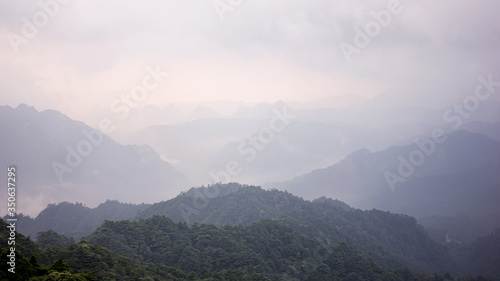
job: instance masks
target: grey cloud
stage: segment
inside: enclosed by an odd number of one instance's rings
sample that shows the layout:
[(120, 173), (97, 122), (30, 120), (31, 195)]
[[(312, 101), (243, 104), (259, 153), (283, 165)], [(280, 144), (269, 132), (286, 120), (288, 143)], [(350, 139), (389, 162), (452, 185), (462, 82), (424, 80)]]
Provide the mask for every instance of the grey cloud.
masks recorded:
[[(108, 70), (126, 59), (162, 62), (202, 60), (216, 64), (220, 60), (234, 60), (234, 65), (249, 63), (257, 59), (272, 58), (286, 61), (306, 71), (314, 71), (327, 75), (342, 73), (359, 80), (375, 79), (388, 84), (432, 84), (441, 83), (442, 88), (470, 76), (472, 81), (481, 72), (497, 73), (500, 60), (496, 50), (500, 44), (500, 30), (496, 13), (500, 7), (498, 1), (488, 0), (478, 2), (458, 1), (400, 1), (403, 12), (393, 16), (390, 24), (358, 55), (354, 55), (353, 64), (348, 64), (339, 48), (341, 42), (352, 43), (355, 33), (354, 26), (362, 26), (372, 18), (371, 12), (383, 10), (389, 1), (304, 1), (293, 0), (289, 1), (243, 1), (241, 5), (226, 13), (224, 21), (220, 21), (210, 1), (150, 1), (138, 3), (133, 1), (80, 2), (72, 1), (62, 8), (60, 12), (30, 44), (41, 53), (50, 52), (58, 54), (61, 64), (78, 70), (85, 75)], [(22, 17), (29, 17), (39, 8), (35, 2), (28, 4), (22, 1), (11, 2), (0, 1), (0, 30), (19, 31)]]

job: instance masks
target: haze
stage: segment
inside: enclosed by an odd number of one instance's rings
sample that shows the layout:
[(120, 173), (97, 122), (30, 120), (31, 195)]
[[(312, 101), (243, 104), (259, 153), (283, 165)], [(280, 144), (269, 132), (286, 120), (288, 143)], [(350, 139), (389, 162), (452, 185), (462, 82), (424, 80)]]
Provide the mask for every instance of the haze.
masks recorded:
[(449, 95), (459, 95), (456, 89), (463, 89), (475, 82), (478, 73), (496, 73), (498, 66), (499, 25), (496, 13), (500, 4), (494, 0), (477, 2), (463, 1), (400, 1), (400, 13), (392, 15), (391, 20), (361, 53), (352, 55), (352, 62), (348, 63), (339, 47), (341, 42), (353, 44), (356, 26), (362, 27), (374, 18), (369, 12), (387, 9), (388, 1), (292, 1), (244, 1), (232, 10), (223, 13), (223, 20), (220, 19), (211, 1), (149, 1), (140, 3), (132, 1), (69, 1), (57, 11), (29, 42), (12, 46), (9, 33), (22, 34), (23, 18), (31, 19), (41, 8), (36, 2), (0, 1), (0, 19), (1, 87), (2, 103), (14, 106), (25, 101), (41, 109), (56, 109), (72, 117), (86, 120), (85, 111), (94, 106), (108, 107), (120, 94), (129, 92), (142, 78), (146, 66), (157, 66), (169, 73), (169, 77), (144, 103), (164, 106), (171, 102), (195, 102), (227, 99), (254, 103), (284, 101), (311, 101), (333, 96), (348, 94), (371, 98), (390, 88), (397, 86), (426, 86)]
[[(163, 196), (172, 197), (189, 187), (214, 182), (209, 172), (223, 171), (232, 159), (243, 163), (254, 154), (241, 144), (268, 127), (276, 111), (288, 110), (294, 117), (286, 131), (277, 133), (254, 162), (241, 167), (245, 171), (232, 179), (247, 183), (272, 185), (337, 163), (356, 150), (366, 148), (373, 152), (410, 143), (417, 136), (429, 136), (433, 128), (442, 124), (453, 125), (443, 119), (443, 112), (474, 93), (480, 77), (494, 81), (500, 80), (500, 25), (497, 14), (500, 4), (496, 1), (240, 1), (226, 10), (216, 10), (212, 1), (90, 1), (46, 2), (0, 1), (0, 86), (1, 104), (15, 108), (22, 103), (41, 111), (51, 109), (103, 131), (121, 145), (149, 145), (161, 159), (188, 178), (189, 184), (169, 188)], [(464, 121), (498, 122), (498, 90), (479, 106), (478, 113)], [(368, 25), (378, 20), (379, 29), (360, 47), (359, 29), (366, 33)], [(47, 196), (25, 213), (36, 214), (45, 204), (61, 200), (76, 200), (57, 195), (57, 199)], [(124, 102), (139, 85), (149, 89), (132, 104)], [(61, 132), (58, 154), (64, 155), (66, 145), (77, 145), (78, 136), (71, 136), (76, 143), (69, 143)], [(113, 129), (107, 131), (99, 124), (107, 118), (112, 120)], [(94, 205), (108, 198), (85, 198), (84, 202)], [(356, 47), (357, 51), (346, 54), (345, 44)], [(133, 194), (127, 194), (120, 199), (133, 202)], [(116, 187), (103, 196), (112, 198)], [(50, 157), (49, 164), (60, 160)]]

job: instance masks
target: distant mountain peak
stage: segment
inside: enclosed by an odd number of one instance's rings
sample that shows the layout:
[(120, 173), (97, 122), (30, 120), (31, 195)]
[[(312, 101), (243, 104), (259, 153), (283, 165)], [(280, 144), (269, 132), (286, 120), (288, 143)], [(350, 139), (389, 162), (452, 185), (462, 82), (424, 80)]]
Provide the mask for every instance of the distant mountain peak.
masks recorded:
[(355, 151), (351, 153), (348, 157), (359, 158), (364, 158), (370, 156), (372, 154), (369, 150), (365, 148), (361, 148), (361, 149)]
[[(15, 109), (0, 106), (0, 130), (12, 132), (8, 139), (2, 141), (0, 148), (0, 164), (6, 166), (14, 163), (20, 167), (25, 175), (22, 179), (23, 189), (18, 191), (27, 203), (22, 211), (26, 214), (38, 213), (48, 202), (69, 200), (76, 198), (88, 204), (95, 204), (104, 198), (108, 198), (137, 203), (151, 201), (159, 196), (169, 198), (177, 193), (174, 188), (182, 188), (188, 184), (187, 179), (170, 165), (162, 160), (150, 147), (134, 145), (122, 145), (82, 122), (73, 120), (58, 111), (46, 110), (40, 112), (29, 106), (22, 104)], [(138, 186), (148, 186), (148, 193), (134, 194)], [(0, 180), (6, 180), (6, 174), (1, 174)]]
[(15, 109), (20, 110), (29, 110), (38, 111), (34, 108), (36, 107), (30, 106), (24, 103), (20, 103)]

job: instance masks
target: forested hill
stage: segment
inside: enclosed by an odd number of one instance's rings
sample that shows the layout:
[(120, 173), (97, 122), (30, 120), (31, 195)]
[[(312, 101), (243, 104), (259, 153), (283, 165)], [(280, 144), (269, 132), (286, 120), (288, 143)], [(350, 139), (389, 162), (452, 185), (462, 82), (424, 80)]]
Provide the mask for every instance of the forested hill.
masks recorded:
[(380, 266), (345, 243), (310, 239), (289, 227), (272, 220), (267, 219), (244, 226), (226, 226), (221, 228), (205, 224), (189, 226), (185, 223), (176, 223), (163, 216), (155, 216), (148, 219), (133, 221), (106, 222), (94, 233), (77, 244), (66, 244), (70, 239), (51, 231), (39, 233), (39, 242), (34, 242), (22, 234), (16, 233), (16, 275), (8, 272), (6, 241), (10, 234), (5, 222), (0, 221), (0, 280), (40, 281), (45, 280), (108, 280), (112, 281), (153, 280), (231, 281), (332, 280), (342, 281), (361, 280), (386, 281), (491, 281), (482, 277), (457, 279), (448, 274), (442, 275), (437, 274), (427, 275), (413, 272), (407, 269), (389, 270)]
[(58, 204), (49, 204), (35, 219), (28, 216), (18, 215), (18, 231), (28, 236), (37, 237), (37, 232), (52, 230), (60, 234), (66, 235), (78, 240), (82, 237), (89, 235), (106, 220), (125, 220), (135, 218), (138, 212), (149, 206), (148, 204), (133, 204), (121, 203), (117, 201), (108, 200), (95, 208), (89, 208), (80, 203), (76, 203), (62, 202)]
[(462, 267), (468, 267), (468, 274), (480, 274), (488, 276), (493, 276), (500, 280), (500, 228), (498, 228), (489, 235), (479, 238), (467, 245), (463, 245), (459, 243), (450, 243), (449, 246), (450, 251), (456, 258)]
[(207, 224), (195, 224), (190, 227), (184, 223), (175, 223), (164, 216), (155, 216), (148, 219), (136, 221), (107, 222), (93, 234), (85, 239), (89, 243), (106, 247), (116, 253), (141, 261), (164, 264), (178, 268), (185, 272), (221, 272), (225, 270), (243, 270), (251, 274), (258, 274), (264, 276), (289, 276), (294, 278), (320, 280), (344, 280), (355, 277), (370, 280), (391, 280), (398, 277), (385, 270), (370, 259), (365, 258), (352, 248), (342, 243), (320, 243), (304, 236), (291, 228), (271, 220), (262, 220), (246, 226), (227, 226), (220, 228)]
[(276, 190), (267, 191), (255, 186), (247, 186), (234, 183), (228, 184), (217, 184), (206, 187), (192, 189), (171, 200), (154, 204), (139, 213), (139, 217), (146, 218), (155, 215), (164, 215), (175, 221), (181, 221), (191, 223), (208, 223), (222, 226), (227, 224), (235, 225), (241, 224), (246, 225), (261, 219), (274, 219), (297, 230), (311, 238), (327, 239), (338, 242), (343, 241), (355, 248), (381, 265), (388, 268), (399, 268), (407, 266), (414, 270), (422, 272), (455, 272), (456, 269), (444, 246), (438, 244), (432, 240), (414, 218), (375, 210), (365, 211), (354, 209), (339, 201), (323, 198), (310, 202), (289, 193)]
[(64, 202), (57, 205), (50, 205), (34, 219), (19, 216), (20, 232), (37, 238), (37, 232), (50, 230), (78, 239), (91, 233), (106, 220), (128, 220), (151, 217), (155, 215), (163, 215), (170, 218), (175, 222), (187, 222), (189, 226), (194, 223), (207, 223), (219, 226), (230, 225), (248, 224), (264, 219), (272, 219), (291, 227), (310, 238), (328, 240), (336, 242), (344, 242), (374, 260), (380, 265), (390, 269), (406, 267), (419, 272), (458, 272), (444, 246), (438, 244), (431, 240), (421, 226), (411, 217), (373, 210), (363, 211), (351, 208), (345, 203), (335, 200), (324, 198), (308, 201), (289, 193), (276, 190), (264, 190), (259, 187), (231, 183), (211, 185), (207, 187), (193, 188), (170, 200), (150, 205), (139, 205), (125, 204), (114, 201), (108, 201), (93, 209), (77, 204)]

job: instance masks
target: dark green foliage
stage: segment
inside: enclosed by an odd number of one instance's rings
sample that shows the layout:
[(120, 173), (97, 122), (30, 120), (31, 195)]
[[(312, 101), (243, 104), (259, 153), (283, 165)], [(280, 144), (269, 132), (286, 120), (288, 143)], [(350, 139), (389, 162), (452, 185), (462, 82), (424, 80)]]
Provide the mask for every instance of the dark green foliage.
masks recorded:
[(157, 203), (139, 213), (140, 217), (145, 218), (155, 214), (168, 216), (175, 221), (183, 221), (189, 223), (209, 223), (221, 226), (228, 224), (234, 225), (241, 224), (246, 225), (264, 218), (275, 219), (312, 238), (320, 237), (338, 242), (345, 242), (359, 250), (365, 255), (375, 260), (380, 265), (393, 269), (409, 267), (413, 270), (428, 272), (454, 272), (456, 268), (451, 258), (447, 253), (445, 247), (431, 240), (425, 231), (412, 217), (374, 210), (370, 211), (363, 211), (351, 208), (346, 204), (332, 199), (322, 198), (312, 201), (306, 201), (289, 193), (276, 190), (265, 191), (259, 187), (242, 185), (235, 183), (211, 185), (205, 188), (194, 188), (169, 201)]
[[(135, 221), (106, 221), (92, 234), (76, 245), (73, 239), (50, 230), (37, 234), (38, 244), (21, 234), (17, 234), (16, 248), (19, 252), (19, 267), (38, 280), (93, 280), (94, 276), (99, 280), (387, 280), (453, 280), (450, 275), (433, 274), (429, 276), (412, 272), (456, 272), (445, 247), (433, 242), (414, 218), (375, 210), (365, 211), (354, 209), (339, 201), (323, 198), (309, 202), (285, 192), (275, 190), (265, 191), (260, 188), (233, 183), (193, 189), (169, 201), (155, 204), (139, 213), (139, 217), (149, 217)], [(473, 266), (461, 272), (497, 276), (499, 231), (469, 247), (448, 245), (448, 249), (464, 264)], [(76, 219), (80, 216), (76, 210), (93, 210), (78, 204), (63, 203), (49, 206), (49, 212), (59, 209), (55, 215), (65, 218), (61, 212), (68, 208), (67, 217)], [(133, 216), (130, 207), (114, 201), (109, 201), (95, 209), (111, 213), (106, 216), (115, 219), (121, 217), (114, 210), (128, 210), (124, 216)], [(0, 242), (5, 246), (9, 233), (3, 220), (0, 226)], [(482, 277), (472, 277), (464, 280), (489, 280)], [(75, 223), (64, 231), (73, 231)], [(171, 219), (154, 214), (168, 214)], [(31, 256), (29, 262), (22, 257)], [(78, 224), (77, 229), (86, 224)]]
[[(16, 232), (16, 240), (15, 238), (16, 243), (15, 247), (17, 251), (24, 256), (27, 257), (34, 255), (37, 257), (38, 261), (44, 264), (49, 263), (49, 259), (40, 245), (31, 240), (31, 238), (25, 236), (20, 233)], [(10, 232), (7, 227), (7, 223), (0, 219), (0, 247), (8, 247), (8, 239)], [(19, 222), (15, 223), (18, 224)]]
[(488, 276), (494, 276), (500, 279), (500, 229), (497, 229), (491, 234), (485, 237), (480, 238), (470, 245), (467, 252), (467, 257), (466, 264), (470, 264), (472, 269), (470, 273), (475, 274), (480, 274)]
[[(106, 219), (113, 220), (150, 217), (154, 215), (164, 215), (176, 222), (186, 222), (190, 225), (195, 223), (204, 224), (214, 224), (218, 226), (231, 225), (247, 225), (263, 219), (272, 219), (289, 226), (311, 238), (319, 238), (337, 243), (345, 242), (383, 267), (393, 269), (408, 267), (414, 271), (430, 273), (460, 272), (445, 247), (432, 241), (420, 225), (411, 217), (373, 210), (363, 211), (351, 208), (345, 203), (323, 197), (310, 202), (286, 192), (275, 190), (265, 191), (258, 187), (231, 183), (210, 185), (202, 188), (193, 188), (171, 200), (151, 205), (141, 205), (123, 204), (116, 201), (107, 201), (93, 210), (80, 204), (63, 203), (51, 205), (34, 220), (28, 217), (23, 218), (27, 224), (40, 229), (51, 229), (77, 237), (91, 233)], [(38, 249), (19, 249), (25, 256), (36, 255), (43, 264), (56, 261), (58, 251), (72, 244), (71, 238), (57, 237), (54, 231), (49, 230), (38, 235), (39, 242), (46, 250), (42, 256)], [(124, 238), (110, 234), (108, 243), (120, 254), (132, 257), (131, 249), (125, 246)], [(187, 251), (180, 262), (188, 264), (196, 252)], [(162, 253), (155, 253), (148, 257), (151, 262), (158, 262)], [(135, 240), (140, 241), (143, 235), (136, 234)], [(198, 270), (199, 265), (195, 264), (189, 269)], [(106, 225), (99, 232), (106, 232)]]
[(468, 245), (464, 245), (457, 243), (449, 243), (447, 246), (450, 251), (463, 266), (468, 268), (467, 273), (477, 275), (492, 276), (500, 280), (500, 229), (497, 229), (487, 236), (476, 239), (474, 242)]
[(95, 278), (89, 275), (81, 274), (75, 274), (68, 271), (58, 272), (60, 271), (52, 271), (46, 275), (39, 277), (34, 277), (28, 280), (33, 281), (79, 281), (96, 280)]
[(57, 204), (50, 204), (34, 219), (28, 216), (18, 215), (18, 223), (20, 227), (18, 231), (26, 235), (37, 237), (38, 232), (48, 231), (52, 230), (58, 233), (78, 240), (82, 237), (90, 234), (106, 220), (120, 220), (133, 219), (138, 212), (150, 206), (146, 204), (132, 204), (122, 203), (109, 200), (92, 209), (87, 207), (80, 203), (74, 203), (64, 202)]
[(289, 228), (269, 220), (257, 222), (247, 227), (241, 226), (226, 226), (222, 228), (218, 228), (212, 225), (194, 225), (190, 227), (182, 223), (176, 223), (165, 217), (155, 216), (149, 219), (132, 222), (128, 221), (114, 222), (107, 221), (93, 234), (85, 239), (89, 242), (106, 247), (119, 254), (125, 255), (136, 260), (164, 264), (178, 268), (186, 272), (216, 272), (228, 269), (235, 270), (243, 267), (250, 272), (261, 273), (271, 273), (279, 271), (281, 267), (286, 267), (302, 257), (306, 257), (313, 254), (310, 249), (315, 243)]
[(89, 281), (96, 280), (96, 278), (89, 274), (74, 274), (72, 270), (60, 259), (49, 268), (45, 268), (39, 265), (36, 260), (36, 257), (32, 256), (28, 262), (20, 253), (16, 252), (15, 267), (15, 272), (9, 272), (10, 265), (7, 264), (8, 260), (7, 255), (9, 251), (5, 249), (0, 249), (0, 280), (2, 281), (6, 280), (13, 281), (17, 280), (22, 281), (30, 280), (31, 281)]
[(68, 266), (68, 265), (65, 264), (61, 258), (60, 258), (48, 269), (50, 270), (62, 272), (67, 271), (72, 272)]
[(75, 239), (67, 237), (63, 235), (59, 235), (57, 232), (50, 230), (49, 231), (43, 232), (39, 232), (37, 236), (37, 242), (42, 248), (47, 249), (55, 247), (64, 248), (69, 246), (75, 243)]
[[(16, 275), (8, 275), (7, 266), (7, 250), (1, 249), (0, 280), (29, 280), (34, 281), (67, 280), (81, 281), (90, 280), (180, 280), (207, 281), (212, 280), (225, 281), (230, 280), (267, 281), (290, 280), (338, 280), (409, 281), (454, 280), (451, 276), (434, 274), (430, 277), (420, 274), (416, 274), (407, 269), (394, 271), (387, 270), (345, 243), (338, 243), (327, 240), (312, 240), (293, 229), (274, 220), (264, 219), (246, 226), (241, 225), (218, 227), (213, 225), (177, 223), (163, 216), (155, 216), (151, 218), (134, 221), (105, 222), (94, 234), (86, 238), (89, 242), (106, 244), (110, 249), (83, 241), (62, 249), (57, 246), (45, 250), (19, 233), (18, 237), (32, 249), (37, 249), (51, 261), (48, 266), (40, 265), (36, 257), (32, 255), (28, 261), (20, 253), (16, 253)], [(63, 242), (68, 238), (51, 233), (49, 237), (58, 238)], [(464, 280), (468, 281), (491, 281), (478, 277)], [(3, 231), (2, 240), (7, 239)], [(126, 256), (115, 253), (120, 252)]]
[(422, 224), (433, 239), (434, 240), (445, 245), (447, 241), (446, 236), (466, 244), (472, 243), (476, 238), (487, 235), (493, 231), (498, 222), (498, 217), (493, 214), (488, 218), (484, 218), (472, 217), (464, 213), (458, 213), (453, 216), (433, 216), (418, 219), (420, 224)]
[(127, 255), (136, 260), (164, 264), (178, 268), (186, 272), (204, 273), (211, 272), (220, 272), (226, 278), (243, 275), (247, 272), (265, 274), (275, 274), (300, 261), (300, 257), (306, 257), (312, 255), (311, 249), (314, 243), (291, 229), (272, 221), (262, 221), (247, 227), (240, 226), (217, 228), (212, 225), (194, 225), (190, 228), (181, 223), (175, 223), (164, 217), (155, 216), (149, 219), (132, 222), (107, 222), (92, 235), (86, 238), (90, 243), (97, 243), (119, 253)]
[(91, 245), (83, 241), (60, 251), (59, 254), (68, 265), (71, 268), (76, 272), (83, 273), (90, 273), (98, 278), (98, 280), (136, 280), (136, 278), (156, 275), (150, 274), (141, 269), (141, 263), (134, 263), (131, 260), (116, 254), (107, 249), (97, 245)]
[[(218, 228), (213, 225), (195, 224), (189, 227), (184, 223), (175, 223), (168, 218), (160, 216), (135, 221), (106, 222), (95, 233), (85, 239), (90, 243), (106, 247), (116, 253), (125, 255), (137, 262), (145, 262), (151, 264), (161, 264), (177, 268), (188, 274), (184, 278), (190, 279), (189, 274), (203, 278), (215, 278), (210, 280), (269, 280), (273, 278), (280, 280), (426, 280), (408, 270), (401, 273), (406, 279), (400, 278), (399, 273), (386, 270), (345, 243), (338, 244), (330, 241), (316, 241), (306, 237), (289, 227), (272, 220), (266, 219), (248, 225), (226, 226)], [(183, 275), (178, 273), (177, 279)]]
[(44, 274), (48, 273), (48, 269), (40, 265), (37, 260), (35, 256), (33, 254), (30, 258), (29, 263), (33, 266), (36, 271), (38, 276), (42, 275), (46, 275)]
[(30, 279), (29, 278), (37, 275), (37, 271), (35, 267), (26, 260), (21, 253), (15, 251), (15, 273), (12, 273), (7, 270), (12, 267), (8, 263), (10, 260), (10, 258), (6, 256), (11, 253), (9, 250), (1, 248), (0, 251), (1, 256), (0, 257), (0, 280), (18, 280), (22, 281)]

